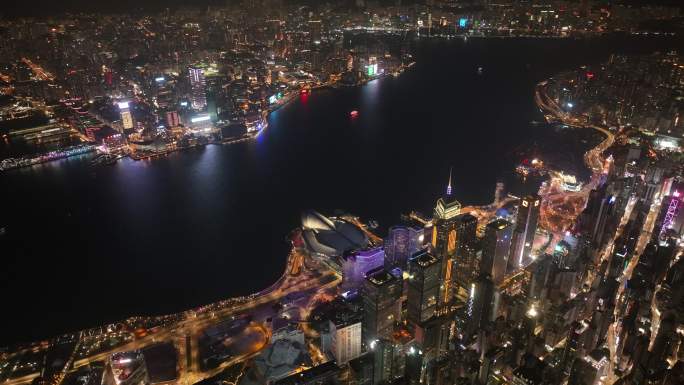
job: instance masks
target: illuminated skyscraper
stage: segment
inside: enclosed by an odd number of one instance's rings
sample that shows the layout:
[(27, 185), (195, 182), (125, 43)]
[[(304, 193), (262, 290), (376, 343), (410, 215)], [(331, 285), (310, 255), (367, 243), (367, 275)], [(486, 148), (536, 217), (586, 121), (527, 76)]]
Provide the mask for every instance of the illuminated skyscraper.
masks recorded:
[(320, 20), (310, 20), (309, 23), (309, 31), (310, 37), (312, 44), (316, 44), (316, 45), (320, 44), (321, 40), (321, 34), (322, 24)]
[(360, 356), (362, 349), (362, 328), (360, 320), (340, 320), (336, 322), (329, 321), (330, 329), (332, 337), (332, 352), (338, 364), (343, 364)]
[(400, 317), (400, 300), (403, 283), (398, 278), (381, 268), (368, 272), (362, 290), (362, 294), (364, 309), (364, 316), (362, 324), (363, 330), (363, 337), (366, 343), (381, 338), (391, 336), (395, 322), (398, 322)]
[(503, 281), (506, 271), (511, 245), (512, 224), (505, 220), (499, 218), (488, 224), (486, 227), (482, 250), (482, 255), (480, 271), (482, 274), (486, 274), (490, 276), (493, 283), (497, 285)]
[(166, 112), (166, 117), (167, 127), (170, 128), (177, 127), (180, 125), (180, 121), (179, 116), (177, 111), (170, 111)]
[(529, 262), (530, 256), (537, 227), (540, 209), (541, 198), (538, 196), (529, 195), (521, 199), (516, 218), (515, 230), (513, 234), (510, 259), (507, 270), (511, 271)]
[(671, 193), (663, 198), (662, 201), (661, 208), (656, 220), (653, 235), (659, 239), (664, 240), (668, 237), (668, 234), (675, 236), (679, 236), (681, 234), (684, 227), (684, 221), (682, 218), (682, 213), (684, 213), (682, 209), (682, 194), (679, 189), (683, 187), (678, 185), (672, 189)]
[(369, 347), (373, 356), (373, 373), (372, 384), (389, 383), (393, 378), (392, 374), (394, 371), (394, 357), (395, 349), (394, 345), (390, 340), (384, 339), (379, 339), (371, 342)]
[(427, 320), (433, 317), (437, 309), (437, 303), (440, 287), (440, 261), (435, 257), (426, 251), (422, 251), (410, 258), (408, 262), (408, 268), (409, 278), (408, 282), (407, 315), (408, 320), (414, 324), (418, 324)]
[(460, 213), (461, 205), (453, 195), (451, 181), (451, 172), (450, 174), (446, 194), (438, 199), (434, 212), (433, 228), (431, 244), (435, 256), (440, 260), (441, 268), (440, 274), (441, 282), (440, 293), (438, 301), (438, 306), (444, 306), (449, 303), (458, 289), (455, 283), (454, 264), (457, 251), (458, 237), (458, 233), (456, 228), (457, 218)]
[(487, 275), (480, 275), (471, 286), (468, 300), (464, 309), (465, 312), (464, 317), (463, 340), (471, 342), (478, 333), (491, 318), (495, 290), (494, 285)]
[(345, 290), (356, 289), (362, 285), (367, 272), (383, 266), (384, 252), (380, 246), (375, 248), (370, 248), (357, 251), (343, 257), (342, 267), (343, 273), (343, 279), (342, 288)]
[(119, 101), (118, 106), (120, 110), (120, 113), (122, 124), (123, 129), (131, 129), (134, 127), (132, 115), (130, 111), (130, 109), (129, 102), (120, 102)]
[(472, 214), (461, 214), (455, 218), (455, 227), (457, 238), (457, 249), (455, 262), (454, 277), (456, 284), (467, 292), (475, 277), (476, 265), (476, 257), (477, 231), (478, 221)]
[(568, 382), (569, 385), (598, 385), (604, 383), (604, 379), (610, 369), (610, 365), (609, 361), (610, 353), (606, 347), (602, 349), (596, 349), (589, 354), (581, 358), (575, 359)]
[(419, 251), (422, 247), (424, 234), (423, 236), (423, 227), (403, 226), (394, 226), (389, 229), (388, 236), (384, 239), (385, 261), (385, 267), (389, 270), (395, 267), (405, 268), (407, 261), (411, 255)]
[(193, 67), (189, 67), (189, 75), (191, 90), (191, 105), (193, 109), (198, 110), (202, 110), (207, 107), (206, 88), (206, 83), (205, 79), (204, 72), (201, 68)]

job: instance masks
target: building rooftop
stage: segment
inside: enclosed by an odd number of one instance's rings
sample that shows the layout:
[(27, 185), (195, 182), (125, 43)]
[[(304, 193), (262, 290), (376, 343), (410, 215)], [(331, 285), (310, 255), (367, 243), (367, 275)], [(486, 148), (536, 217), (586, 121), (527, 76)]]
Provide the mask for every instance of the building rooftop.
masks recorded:
[(501, 230), (509, 226), (511, 226), (511, 224), (509, 221), (499, 218), (487, 224), (487, 227), (490, 228), (497, 230)]
[(410, 259), (410, 262), (416, 263), (419, 266), (424, 268), (433, 265), (439, 261), (436, 257), (429, 253), (424, 251), (415, 256)]
[(376, 286), (382, 286), (397, 279), (397, 278), (382, 268), (376, 269), (378, 270), (369, 271), (366, 278), (368, 282), (372, 283)]
[(448, 220), (457, 216), (460, 214), (461, 207), (461, 203), (452, 195), (445, 195), (444, 197), (440, 197), (437, 202), (434, 212), (434, 216), (438, 219)]
[(315, 366), (311, 368), (298, 373), (293, 374), (275, 382), (276, 385), (292, 385), (309, 384), (324, 377), (335, 376), (341, 370), (337, 364), (333, 361), (330, 361), (323, 364)]

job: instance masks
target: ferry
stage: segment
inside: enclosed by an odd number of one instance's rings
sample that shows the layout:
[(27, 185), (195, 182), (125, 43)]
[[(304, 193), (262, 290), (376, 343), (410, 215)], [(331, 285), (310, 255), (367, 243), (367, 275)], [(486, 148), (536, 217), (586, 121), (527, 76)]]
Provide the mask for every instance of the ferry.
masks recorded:
[(354, 110), (350, 112), (350, 117), (355, 118), (358, 116), (359, 112), (356, 110)]
[(112, 154), (101, 154), (92, 159), (90, 163), (91, 167), (103, 165), (111, 165), (115, 164), (120, 157), (120, 156)]

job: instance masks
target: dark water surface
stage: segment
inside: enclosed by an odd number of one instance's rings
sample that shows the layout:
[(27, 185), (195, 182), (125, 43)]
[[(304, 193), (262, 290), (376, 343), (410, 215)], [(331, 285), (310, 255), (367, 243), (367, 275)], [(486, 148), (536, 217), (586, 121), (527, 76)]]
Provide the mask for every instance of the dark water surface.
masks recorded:
[[(43, 338), (136, 315), (169, 313), (232, 296), (250, 293), (270, 285), (282, 272), (288, 247), (284, 237), (299, 223), (300, 211), (311, 207), (329, 215), (338, 208), (389, 226), (403, 213), (416, 208), (428, 213), (445, 186), (449, 167), (453, 166), (454, 192), (464, 204), (491, 203), (497, 179), (504, 179), (515, 193), (522, 188), (512, 175), (512, 168), (531, 150), (554, 164), (584, 175), (581, 153), (601, 138), (582, 130), (559, 130), (551, 126), (529, 124), (543, 119), (532, 100), (535, 83), (560, 71), (606, 60), (611, 52), (646, 53), (683, 44), (674, 40), (615, 37), (591, 40), (485, 40), (420, 42), (417, 51), (417, 64), (398, 78), (375, 81), (358, 88), (317, 91), (271, 114), (270, 126), (255, 142), (226, 146), (213, 146), (182, 152), (151, 161), (124, 160), (111, 167), (91, 169), (85, 156), (0, 174), (0, 226), (6, 226), (6, 234), (0, 238), (0, 284), (5, 327), (0, 328), (0, 346)], [(349, 116), (351, 109), (361, 113), (354, 121)]]

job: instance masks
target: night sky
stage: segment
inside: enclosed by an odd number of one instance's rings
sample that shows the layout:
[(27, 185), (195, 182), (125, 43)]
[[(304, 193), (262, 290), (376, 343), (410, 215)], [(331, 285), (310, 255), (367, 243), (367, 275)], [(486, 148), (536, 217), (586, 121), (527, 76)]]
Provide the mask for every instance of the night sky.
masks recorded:
[(8, 0), (7, 4), (0, 7), (0, 14), (10, 17), (21, 16), (45, 16), (57, 13), (66, 12), (103, 12), (107, 13), (114, 12), (122, 12), (133, 11), (142, 9), (149, 10), (168, 8), (173, 8), (181, 6), (195, 6), (222, 5), (232, 1), (237, 2), (239, 0), (110, 0), (34, 0), (30, 1)]
[[(19, 0), (1, 0), (0, 16), (13, 17), (47, 16), (67, 12), (89, 12), (114, 13), (145, 11), (151, 12), (167, 8), (174, 9), (181, 7), (194, 7), (223, 6), (229, 4), (238, 4), (249, 3), (253, 0), (33, 0), (29, 1)], [(322, 0), (282, 0), (286, 4), (290, 3), (308, 5), (322, 4), (330, 1)], [(331, 2), (353, 4), (353, 0), (334, 0)], [(408, 2), (415, 2), (415, 0), (403, 0), (404, 5)], [(381, 3), (390, 0), (381, 0)]]
[[(219, 6), (227, 4), (238, 4), (251, 1), (249, 0), (33, 0), (29, 1), (21, 0), (1, 0), (0, 17), (25, 17), (35, 16), (42, 17), (67, 12), (91, 12), (114, 13), (142, 11), (153, 11), (168, 8), (172, 9), (184, 6), (196, 7)], [(650, 4), (677, 5), (684, 8), (683, 0), (621, 0), (613, 3), (636, 5)], [(284, 0), (285, 3), (291, 3), (311, 5), (327, 3), (346, 3), (353, 4), (353, 0)], [(365, 0), (369, 2), (394, 4), (396, 0)], [(421, 0), (402, 0), (402, 4), (424, 2)], [(469, 0), (473, 3), (477, 3), (477, 0)], [(465, 0), (463, 4), (469, 1)]]

